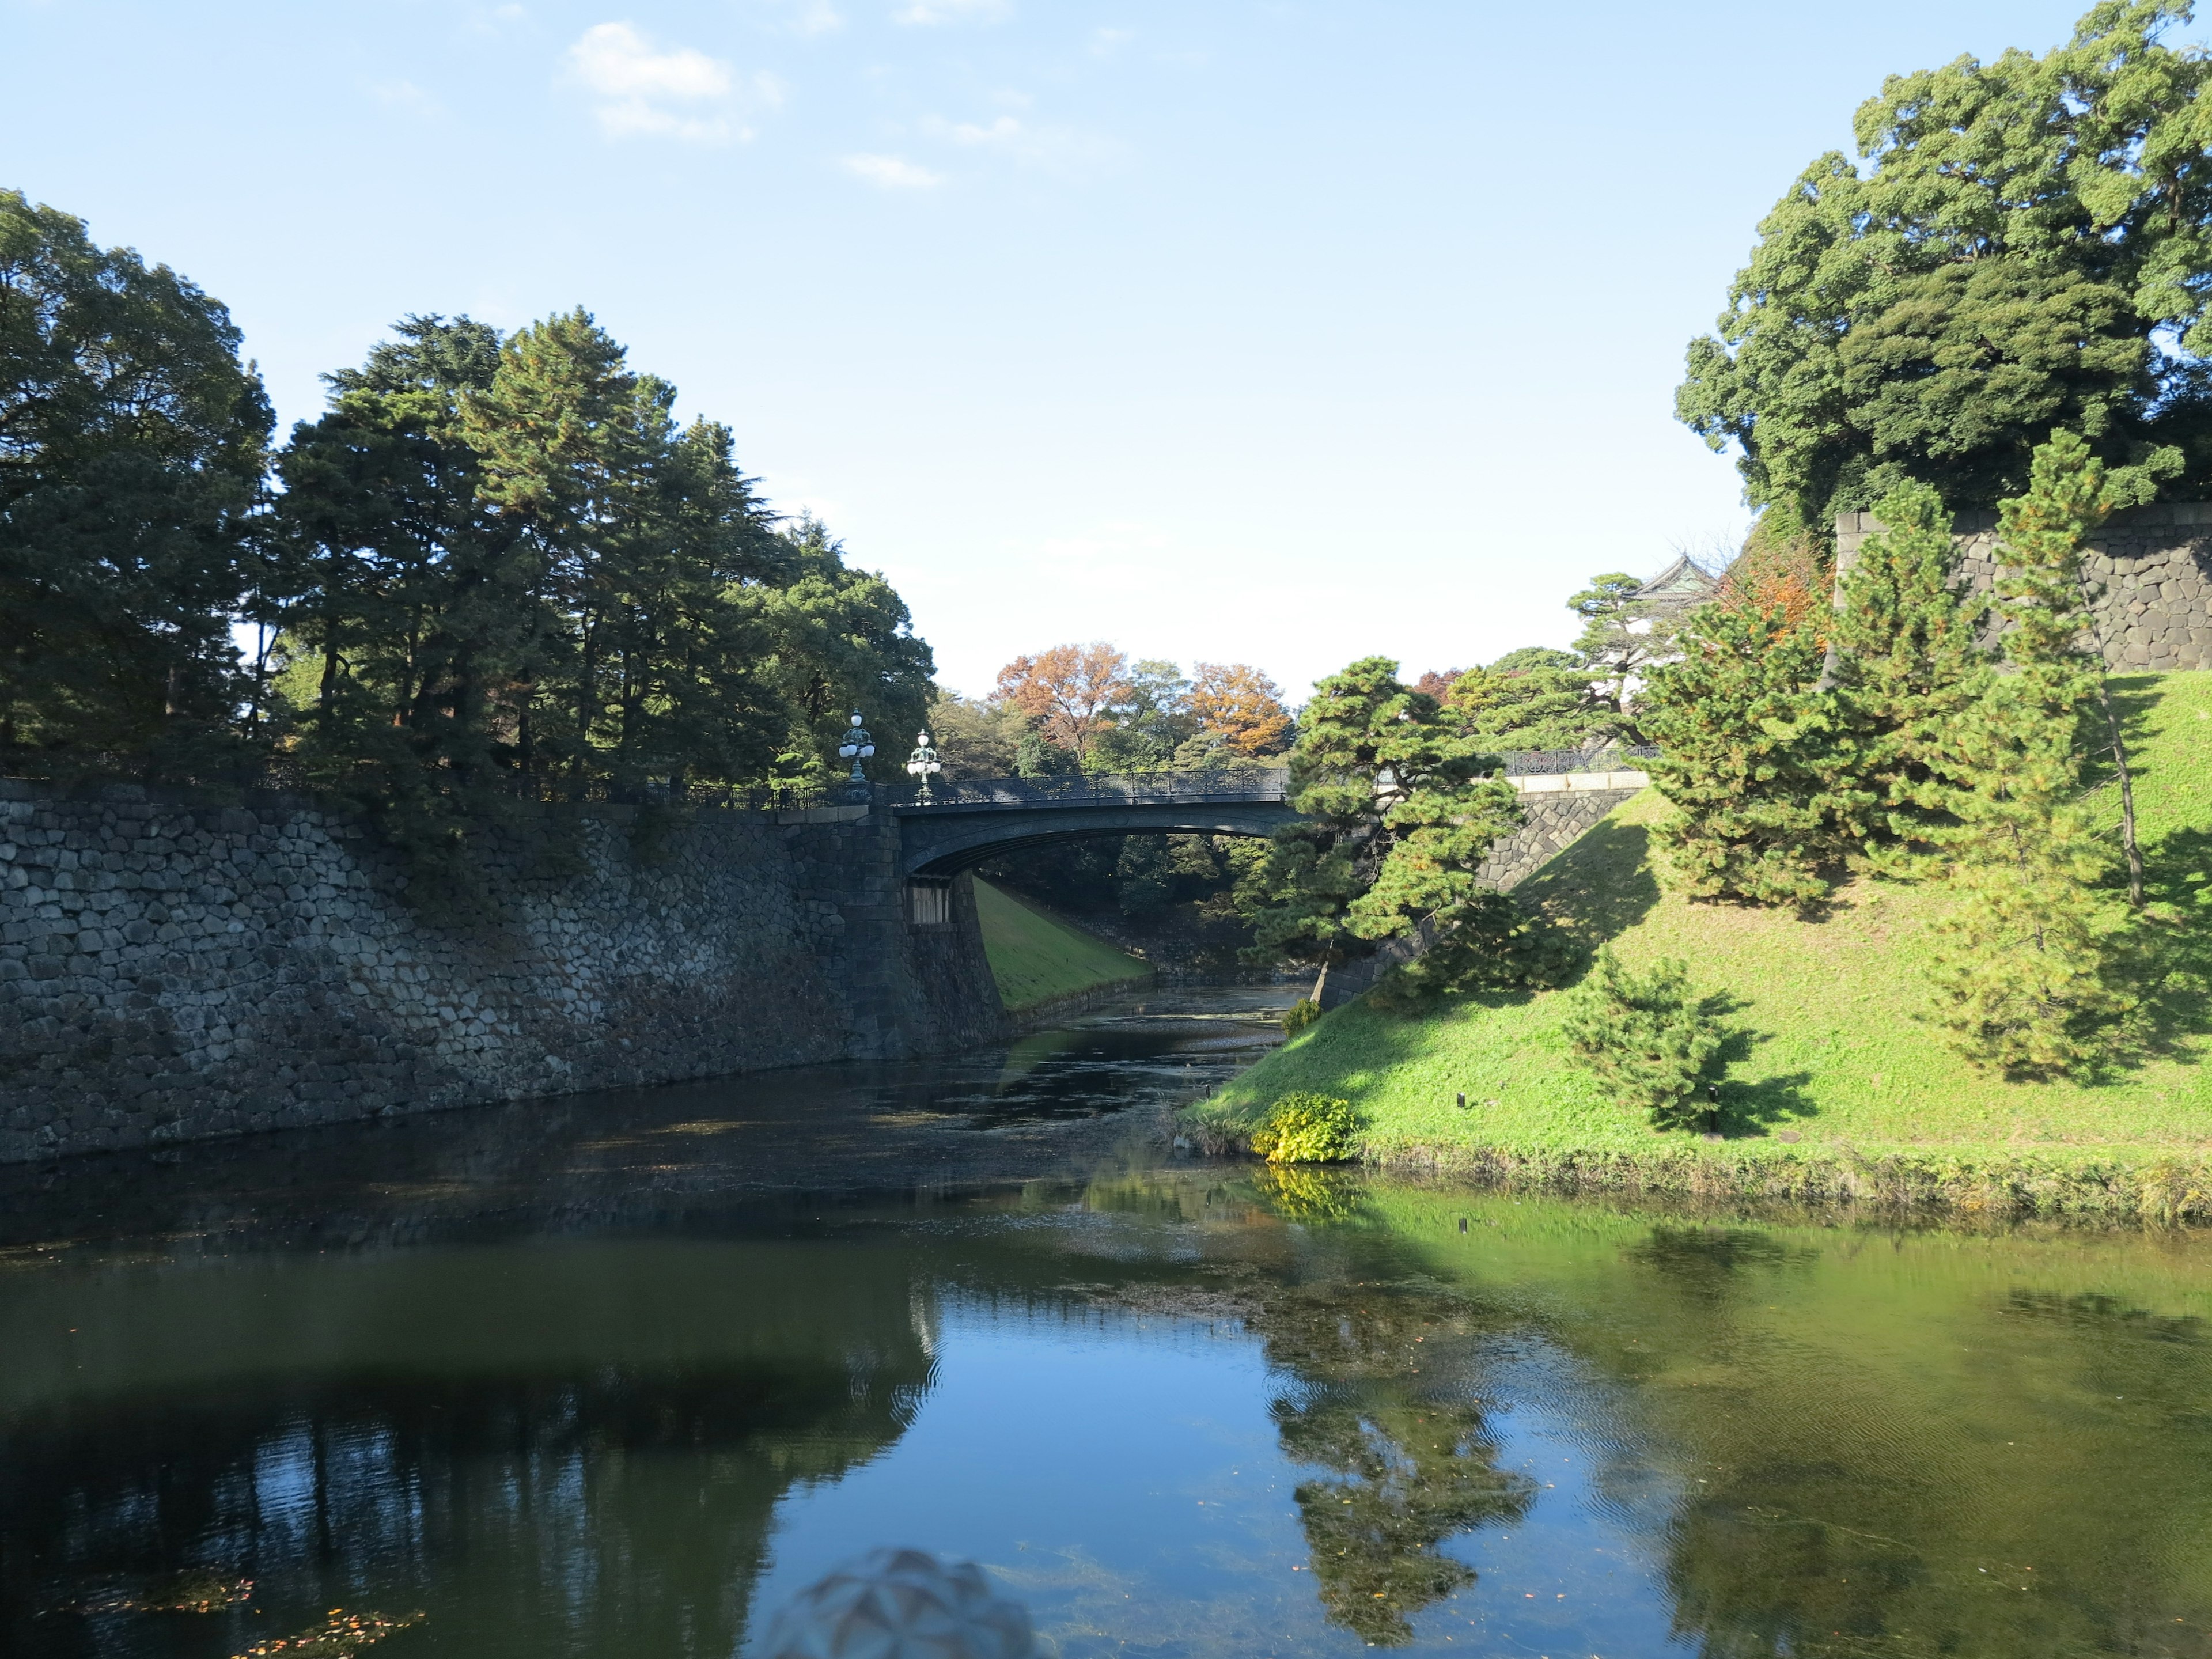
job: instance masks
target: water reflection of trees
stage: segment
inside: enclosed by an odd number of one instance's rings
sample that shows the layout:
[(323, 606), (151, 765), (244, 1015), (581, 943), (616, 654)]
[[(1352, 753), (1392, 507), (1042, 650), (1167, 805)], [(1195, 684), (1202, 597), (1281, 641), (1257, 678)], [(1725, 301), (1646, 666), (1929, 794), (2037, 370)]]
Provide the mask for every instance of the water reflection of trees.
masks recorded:
[[(776, 1503), (797, 1483), (836, 1479), (902, 1435), (931, 1382), (929, 1312), (915, 1305), (910, 1267), (884, 1253), (825, 1251), (799, 1265), (788, 1251), (737, 1248), (654, 1256), (651, 1291), (632, 1276), (548, 1262), (565, 1316), (533, 1346), (494, 1299), (521, 1262), (503, 1255), (478, 1274), (464, 1263), (431, 1277), (411, 1253), (331, 1273), (266, 1276), (244, 1299), (286, 1304), (268, 1312), (218, 1304), (219, 1274), (186, 1274), (168, 1282), (173, 1297), (118, 1307), (114, 1328), (133, 1331), (138, 1364), (111, 1364), (112, 1388), (26, 1389), (0, 1410), (0, 1651), (29, 1659), (225, 1654), (317, 1622), (332, 1607), (404, 1615), (424, 1609), (441, 1646), (485, 1652), (729, 1655), (741, 1645)], [(147, 1613), (143, 1590), (190, 1568), (253, 1579), (255, 1607), (214, 1606), (202, 1617)], [(214, 1353), (221, 1374), (193, 1376)]]
[[(1285, 1455), (1324, 1471), (1293, 1491), (1320, 1601), (1329, 1620), (1376, 1646), (1401, 1646), (1413, 1640), (1412, 1616), (1474, 1584), (1475, 1569), (1441, 1551), (1447, 1540), (1486, 1524), (1518, 1523), (1534, 1501), (1534, 1482), (1501, 1469), (1481, 1404), (1461, 1392), (1470, 1344), (1496, 1325), (1486, 1310), (1425, 1278), (1386, 1235), (1330, 1232), (1326, 1226), (1357, 1214), (1358, 1181), (1340, 1171), (1271, 1169), (1202, 1194), (1154, 1182), (1095, 1182), (1087, 1196), (1097, 1208), (1159, 1219), (1251, 1220), (1268, 1216), (1300, 1224), (1298, 1229), (1244, 1230), (1212, 1253), (1241, 1271), (1210, 1276), (1182, 1290), (1191, 1310), (1212, 1317), (1232, 1309), (1290, 1384), (1270, 1406)], [(1155, 1267), (1146, 1305), (1175, 1308), (1178, 1288)]]
[(1359, 1392), (1322, 1389), (1277, 1399), (1272, 1410), (1286, 1454), (1298, 1462), (1328, 1467), (1333, 1475), (1302, 1482), (1294, 1492), (1322, 1601), (1330, 1620), (1376, 1645), (1401, 1645), (1413, 1636), (1408, 1616), (1475, 1583), (1474, 1569), (1437, 1551), (1443, 1540), (1486, 1523), (1518, 1521), (1531, 1501), (1530, 1482), (1496, 1468), (1497, 1446), (1486, 1435), (1480, 1409), (1468, 1405), (1363, 1399)]
[[(2212, 1655), (2205, 1586), (2212, 1553), (2212, 1504), (2202, 1474), (2212, 1448), (2212, 1380), (2203, 1323), (2102, 1293), (2054, 1294), (1990, 1273), (2043, 1276), (2064, 1253), (2032, 1237), (1980, 1241), (1959, 1273), (1946, 1271), (1957, 1240), (1659, 1224), (1620, 1252), (1633, 1273), (1587, 1326), (1562, 1323), (1558, 1338), (1637, 1389), (1647, 1463), (1674, 1468), (1685, 1487), (1666, 1526), (1663, 1566), (1677, 1638), (1707, 1659), (1853, 1659), (1863, 1654), (1972, 1659), (2081, 1654)], [(1785, 1303), (1793, 1316), (1784, 1342), (1761, 1316)]]

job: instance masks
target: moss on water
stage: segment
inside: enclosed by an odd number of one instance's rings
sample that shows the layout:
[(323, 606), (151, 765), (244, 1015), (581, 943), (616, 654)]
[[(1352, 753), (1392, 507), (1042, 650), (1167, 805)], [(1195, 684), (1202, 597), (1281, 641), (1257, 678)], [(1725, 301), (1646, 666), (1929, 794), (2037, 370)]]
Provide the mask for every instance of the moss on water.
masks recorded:
[[(2014, 1082), (1967, 1066), (1926, 1017), (1929, 925), (1949, 902), (1942, 888), (1858, 879), (1821, 916), (1692, 902), (1663, 889), (1650, 832), (1670, 807), (1650, 790), (1626, 804), (1521, 890), (1590, 944), (1606, 941), (1638, 968), (1665, 955), (1686, 958), (1698, 989), (1723, 997), (1738, 1035), (1726, 1051), (1720, 1141), (1653, 1133), (1639, 1114), (1614, 1104), (1572, 1060), (1561, 1032), (1561, 994), (1479, 994), (1425, 1016), (1394, 1016), (1359, 1001), (1330, 1013), (1198, 1109), (1217, 1127), (1241, 1133), (1279, 1095), (1303, 1090), (1349, 1097), (1363, 1115), (1362, 1154), (1370, 1161), (1443, 1168), (1522, 1185), (1828, 1200), (1844, 1199), (2054, 1212), (2212, 1214), (2212, 1082), (2203, 1062), (2212, 1027), (2200, 978), (2160, 1003), (2156, 1040), (2138, 1062), (2097, 1081)], [(2116, 682), (2129, 714), (2142, 832), (2154, 896), (2185, 909), (2185, 948), (2212, 958), (2212, 672), (2191, 672)]]

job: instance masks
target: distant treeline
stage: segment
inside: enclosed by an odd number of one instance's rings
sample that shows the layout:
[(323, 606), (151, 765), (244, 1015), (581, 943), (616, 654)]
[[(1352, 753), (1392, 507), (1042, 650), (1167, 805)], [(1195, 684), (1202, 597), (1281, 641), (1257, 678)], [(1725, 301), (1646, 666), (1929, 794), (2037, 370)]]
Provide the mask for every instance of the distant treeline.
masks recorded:
[(469, 318), (409, 317), (361, 365), (327, 374), (328, 409), (276, 445), (271, 408), (225, 307), (170, 270), (90, 242), (79, 220), (0, 191), (0, 764), (15, 772), (202, 781), (276, 777), (362, 802), (405, 835), (441, 840), (514, 799), (690, 799), (742, 788), (801, 789), (820, 778), (850, 708), (892, 732), (918, 728), (932, 698), (932, 657), (883, 578), (847, 568), (839, 544), (813, 519), (779, 520), (738, 469), (726, 427), (673, 419), (674, 386), (628, 367), (623, 349), (580, 309), (504, 336)]

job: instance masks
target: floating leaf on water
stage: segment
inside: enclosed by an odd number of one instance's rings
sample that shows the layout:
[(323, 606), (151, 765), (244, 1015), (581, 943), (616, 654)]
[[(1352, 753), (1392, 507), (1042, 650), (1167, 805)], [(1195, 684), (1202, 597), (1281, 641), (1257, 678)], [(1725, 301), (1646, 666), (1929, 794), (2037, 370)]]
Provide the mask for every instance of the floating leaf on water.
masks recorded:
[(266, 1640), (233, 1656), (231, 1659), (337, 1659), (376, 1644), (398, 1631), (422, 1621), (424, 1614), (419, 1611), (396, 1620), (375, 1612), (351, 1613), (335, 1609), (323, 1624), (290, 1636)]

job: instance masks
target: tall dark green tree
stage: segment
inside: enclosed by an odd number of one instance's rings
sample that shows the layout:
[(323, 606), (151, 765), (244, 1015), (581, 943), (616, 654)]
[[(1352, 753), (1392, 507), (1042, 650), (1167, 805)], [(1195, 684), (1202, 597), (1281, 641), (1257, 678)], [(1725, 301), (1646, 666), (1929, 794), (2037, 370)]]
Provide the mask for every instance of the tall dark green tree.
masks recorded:
[(2142, 992), (2141, 927), (2129, 903), (2118, 836), (2087, 788), (2088, 758), (2101, 727), (2102, 657), (2083, 647), (2088, 614), (2079, 569), (2080, 546), (2112, 506), (2103, 470), (2082, 439), (2061, 432), (2035, 452), (2029, 489), (2003, 504), (1999, 532), (2005, 569), (1997, 586), (2009, 672), (1988, 677), (1980, 696), (1951, 727), (1944, 764), (1972, 784), (1956, 801), (1957, 825), (1940, 839), (1959, 905), (1938, 929), (1938, 1016), (1968, 1059), (2014, 1074), (2042, 1075), (2094, 1068), (2123, 1051)]
[(2082, 16), (2070, 41), (2039, 58), (2019, 51), (1888, 79), (1854, 121), (1863, 168), (1835, 152), (1815, 160), (1761, 223), (1751, 262), (1737, 275), (1717, 333), (1692, 342), (1676, 409), (1716, 449), (1737, 445), (1747, 499), (1793, 526), (1823, 533), (1833, 513), (1869, 507), (1909, 477), (1927, 483), (1955, 507), (1989, 507), (2027, 488), (2032, 449), (2056, 426), (2079, 431), (2106, 467), (2112, 496), (2120, 505), (2212, 489), (2212, 330), (2203, 272), (2212, 268), (2212, 173), (2203, 159), (2212, 59), (2160, 39), (2191, 15), (2167, 0), (2104, 0)]
[(872, 775), (879, 780), (897, 778), (896, 765), (927, 720), (934, 698), (933, 657), (928, 644), (913, 634), (907, 605), (883, 575), (848, 566), (842, 545), (817, 519), (804, 514), (777, 537), (780, 563), (775, 580), (748, 585), (740, 601), (759, 632), (765, 673), (781, 700), (784, 720), (773, 775), (789, 784), (824, 781), (830, 775), (835, 750), (852, 712), (863, 713), (880, 750)]
[(1267, 862), (1249, 881), (1256, 950), (1327, 970), (1371, 948), (1371, 942), (1422, 932), (1435, 959), (1417, 975), (1422, 991), (1457, 986), (1520, 942), (1519, 913), (1502, 914), (1474, 878), (1496, 838), (1519, 822), (1518, 797), (1494, 775), (1496, 761), (1446, 718), (1437, 699), (1399, 683), (1395, 661), (1370, 657), (1321, 682), (1303, 714), (1291, 760), (1291, 801), (1303, 817), (1271, 841)]
[(483, 469), (479, 495), (532, 555), (535, 603), (546, 624), (530, 662), (518, 712), (518, 750), (524, 768), (559, 781), (569, 799), (582, 799), (593, 793), (599, 740), (611, 737), (619, 703), (621, 635), (629, 579), (663, 533), (656, 468), (674, 441), (672, 386), (629, 370), (623, 349), (579, 307), (522, 330), (504, 344), (491, 386), (462, 401), (463, 430)]
[(763, 782), (817, 780), (851, 707), (916, 726), (930, 694), (928, 648), (912, 636), (903, 605), (882, 579), (847, 569), (837, 545), (811, 520), (782, 532), (736, 463), (728, 429), (704, 420), (678, 429), (668, 384), (629, 370), (623, 349), (580, 312), (554, 317), (506, 341), (468, 319), (410, 319), (359, 368), (332, 376), (331, 410), (298, 430), (279, 462), (286, 489), (277, 509), (293, 749), (316, 783), (375, 811), (410, 845), (451, 848), (514, 799), (661, 800)]
[(1840, 604), (1828, 623), (1831, 670), (1824, 682), (1834, 698), (1837, 744), (1829, 762), (1837, 791), (1849, 790), (1861, 804), (1855, 809), (1839, 803), (1845, 837), (1869, 853), (1884, 855), (1923, 854), (1954, 817), (1963, 784), (1947, 758), (1954, 732), (1984, 689), (1991, 659), (1978, 638), (1987, 605), (1953, 586), (1958, 560), (1950, 514), (1933, 489), (1913, 483), (1893, 490), (1877, 507), (1885, 529), (1867, 539), (1840, 584)]
[(0, 190), (0, 748), (15, 766), (73, 768), (106, 763), (187, 774), (218, 763), (233, 749), (233, 708), (243, 695), (229, 623), (254, 581), (252, 532), (272, 416), (255, 369), (240, 360), (240, 337), (224, 307), (167, 266), (149, 266), (131, 249), (98, 247), (76, 217)]
[(379, 812), (410, 842), (449, 841), (515, 793), (502, 780), (514, 765), (514, 689), (532, 660), (541, 629), (536, 552), (481, 499), (482, 467), (461, 427), (461, 400), (491, 386), (501, 345), (495, 331), (465, 318), (410, 317), (356, 368), (331, 374), (328, 412), (297, 427), (276, 465), (283, 489), (275, 512), (276, 581), (297, 756), (317, 786)]
[(1693, 614), (1680, 633), (1680, 657), (1652, 672), (1643, 699), (1640, 723), (1662, 752), (1651, 766), (1653, 781), (1679, 811), (1658, 833), (1684, 888), (1692, 896), (1766, 904), (1814, 902), (1828, 894), (1832, 867), (1850, 848), (1842, 827), (1864, 814), (1868, 802), (1848, 793), (1857, 787), (1834, 765), (1838, 728), (1832, 700), (1814, 695), (1825, 655), (1818, 626), (1826, 611), (1800, 584), (1774, 585), (1737, 581)]

